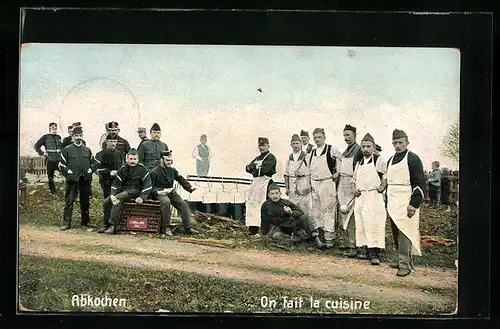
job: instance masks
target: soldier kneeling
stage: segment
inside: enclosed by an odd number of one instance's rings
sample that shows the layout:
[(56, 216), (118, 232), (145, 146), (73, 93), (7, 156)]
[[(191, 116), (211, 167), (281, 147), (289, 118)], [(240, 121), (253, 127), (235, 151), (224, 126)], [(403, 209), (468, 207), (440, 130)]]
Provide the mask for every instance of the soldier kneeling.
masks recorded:
[(261, 237), (269, 236), (269, 226), (274, 225), (272, 237), (278, 237), (279, 233), (274, 229), (285, 230), (293, 230), (292, 237), (293, 242), (300, 242), (308, 239), (310, 235), (307, 218), (302, 210), (296, 205), (288, 200), (281, 198), (281, 192), (279, 186), (273, 183), (268, 190), (269, 199), (262, 204), (261, 211)]

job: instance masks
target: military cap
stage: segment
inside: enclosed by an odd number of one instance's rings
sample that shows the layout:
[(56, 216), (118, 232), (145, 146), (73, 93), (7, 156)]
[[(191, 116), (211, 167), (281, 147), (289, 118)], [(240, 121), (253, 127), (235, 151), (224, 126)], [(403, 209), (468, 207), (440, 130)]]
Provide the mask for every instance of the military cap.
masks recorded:
[(376, 151), (381, 152), (382, 150), (381, 146), (377, 144), (375, 144), (375, 147)]
[(207, 138), (206, 134), (202, 134), (204, 135), (201, 135), (200, 139), (204, 140), (208, 139)]
[(280, 188), (277, 184), (273, 182), (272, 185), (271, 183), (268, 189), (268, 192), (275, 190), (280, 190)]
[(161, 131), (160, 127), (158, 123), (154, 123), (151, 128), (150, 131)]
[(75, 122), (74, 124), (73, 122), (73, 127), (81, 127), (82, 126), (81, 122)]
[(325, 134), (325, 130), (322, 128), (315, 128), (313, 132), (313, 135), (317, 133), (322, 133), (323, 135)]
[(132, 148), (128, 151), (127, 155), (138, 155), (138, 153), (137, 149), (133, 148)]
[(300, 136), (296, 134), (293, 134), (291, 138), (291, 142), (298, 141), (300, 142)]
[(141, 132), (147, 132), (146, 128), (142, 127), (139, 127), (137, 131), (138, 133)]
[(83, 130), (81, 126), (77, 126), (73, 127), (73, 133), (74, 135), (79, 134), (83, 134)]
[(50, 123), (49, 124), (49, 128), (54, 128), (52, 127), (57, 128), (57, 123), (52, 122)]
[(116, 136), (111, 134), (112, 133), (110, 133), (106, 135), (106, 140), (116, 140)]
[(369, 141), (373, 143), (374, 145), (375, 143), (373, 136), (368, 133), (363, 137), (362, 141)]
[(357, 128), (349, 124), (346, 124), (346, 125), (343, 130), (346, 131), (346, 130), (351, 131), (355, 133), (356, 133), (357, 129)]
[(304, 136), (309, 137), (308, 131), (302, 130), (301, 129), (300, 136)]
[(260, 145), (265, 144), (269, 144), (269, 139), (265, 137), (259, 137), (258, 140), (258, 144)]
[(392, 137), (393, 139), (397, 139), (405, 137), (408, 138), (407, 134), (402, 130), (396, 129), (393, 132)]
[(164, 151), (160, 152), (160, 156), (163, 157), (167, 157), (167, 159), (172, 159), (172, 150), (168, 150), (170, 151)]
[(114, 121), (110, 122), (108, 124), (108, 129), (117, 129), (118, 127), (118, 123)]

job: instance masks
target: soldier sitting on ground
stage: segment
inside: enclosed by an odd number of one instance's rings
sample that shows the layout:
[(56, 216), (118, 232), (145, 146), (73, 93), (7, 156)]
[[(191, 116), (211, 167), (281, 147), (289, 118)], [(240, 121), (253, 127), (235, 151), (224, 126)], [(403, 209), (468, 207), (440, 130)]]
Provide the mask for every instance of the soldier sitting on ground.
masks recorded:
[[(272, 183), (268, 190), (269, 199), (262, 204), (261, 211), (261, 237), (266, 237), (269, 233), (269, 229), (270, 225), (275, 225), (272, 232), (276, 232), (274, 228), (278, 228), (284, 230), (293, 230), (292, 237), (293, 242), (299, 242), (308, 239), (310, 235), (307, 218), (299, 207), (288, 200), (281, 198), (281, 192), (279, 186), (274, 183)], [(280, 235), (278, 230), (277, 234), (273, 234), (272, 237), (277, 239)]]

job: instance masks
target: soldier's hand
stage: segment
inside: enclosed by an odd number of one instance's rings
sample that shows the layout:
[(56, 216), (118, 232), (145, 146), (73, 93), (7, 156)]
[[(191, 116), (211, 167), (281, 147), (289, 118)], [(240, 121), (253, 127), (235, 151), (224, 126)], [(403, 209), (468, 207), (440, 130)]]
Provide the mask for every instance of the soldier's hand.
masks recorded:
[(68, 169), (67, 173), (69, 174), (73, 174), (72, 170), (70, 169)]
[(120, 202), (120, 201), (116, 196), (112, 195), (110, 196), (112, 204), (115, 205), (119, 204)]
[(357, 197), (359, 197), (361, 194), (361, 190), (357, 189), (354, 191), (354, 196)]
[(290, 214), (292, 213), (292, 211), (290, 207), (285, 206), (284, 209), (285, 213)]
[(194, 192), (197, 188), (192, 188), (190, 192), (190, 193)]
[(117, 171), (115, 170), (111, 170), (110, 173), (111, 176), (115, 176), (117, 173)]
[(139, 197), (135, 199), (135, 202), (139, 204), (143, 203), (144, 200), (140, 197)]
[(91, 174), (92, 173), (92, 169), (90, 167), (87, 172), (87, 173)]
[(410, 205), (408, 205), (407, 210), (407, 216), (410, 218), (412, 218), (416, 211), (416, 208)]

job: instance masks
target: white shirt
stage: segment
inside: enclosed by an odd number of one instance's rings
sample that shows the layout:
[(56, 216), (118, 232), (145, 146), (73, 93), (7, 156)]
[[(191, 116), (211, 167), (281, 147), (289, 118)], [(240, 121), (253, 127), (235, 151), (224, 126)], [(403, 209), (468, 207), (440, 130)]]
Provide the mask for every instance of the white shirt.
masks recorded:
[(300, 157), (301, 152), (295, 153), (294, 151), (293, 155), (293, 159), (295, 162), (298, 161), (299, 155)]
[(309, 144), (304, 144), (306, 145), (302, 144), (302, 151), (307, 152), (307, 149)]

